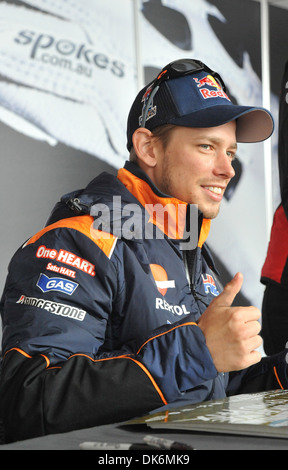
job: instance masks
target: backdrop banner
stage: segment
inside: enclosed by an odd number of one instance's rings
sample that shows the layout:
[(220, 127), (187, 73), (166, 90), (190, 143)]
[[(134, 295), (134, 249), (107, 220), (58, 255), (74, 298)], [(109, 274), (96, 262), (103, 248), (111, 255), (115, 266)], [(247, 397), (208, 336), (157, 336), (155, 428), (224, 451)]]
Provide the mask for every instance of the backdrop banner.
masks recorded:
[[(52, 154), (60, 143), (79, 152), (79, 172), (81, 172), (81, 151), (116, 168), (122, 167), (128, 157), (126, 146), (126, 125), (128, 112), (138, 90), (137, 79), (137, 60), (141, 60), (147, 84), (166, 63), (181, 57), (198, 58), (222, 75), (232, 100), (240, 104), (262, 106), (261, 66), (259, 62), (261, 41), (260, 3), (249, 0), (238, 1), (200, 0), (139, 0), (140, 52), (137, 56), (135, 41), (134, 0), (62, 0), (58, 2), (51, 0), (0, 1), (0, 121), (18, 133), (51, 147)], [(208, 244), (230, 277), (240, 270), (244, 275), (243, 293), (248, 302), (261, 307), (264, 286), (260, 285), (260, 273), (267, 249), (263, 144), (240, 144), (235, 166), (237, 175), (226, 194), (219, 217), (213, 222)], [(278, 99), (272, 93), (271, 108), (274, 117), (278, 115)], [(272, 147), (277, 147), (277, 127)], [(247, 17), (250, 21), (244, 34)], [(29, 155), (23, 155), (29, 165)]]

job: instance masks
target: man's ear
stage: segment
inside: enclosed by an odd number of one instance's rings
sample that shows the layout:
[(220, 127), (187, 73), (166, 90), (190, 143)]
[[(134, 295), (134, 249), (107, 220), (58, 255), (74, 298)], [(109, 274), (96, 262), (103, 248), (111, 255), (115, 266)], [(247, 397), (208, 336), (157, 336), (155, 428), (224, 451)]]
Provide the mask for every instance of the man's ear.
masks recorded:
[(148, 168), (154, 168), (156, 164), (156, 160), (154, 152), (153, 139), (153, 135), (151, 131), (145, 128), (137, 128), (132, 137), (133, 146), (138, 158), (141, 162), (143, 164)]

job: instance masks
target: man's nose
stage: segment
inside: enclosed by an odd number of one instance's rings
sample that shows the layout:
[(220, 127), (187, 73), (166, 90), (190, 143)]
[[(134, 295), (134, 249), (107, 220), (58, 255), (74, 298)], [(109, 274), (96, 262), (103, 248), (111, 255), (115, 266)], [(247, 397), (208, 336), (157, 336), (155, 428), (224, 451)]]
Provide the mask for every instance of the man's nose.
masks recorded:
[(224, 178), (231, 179), (235, 176), (235, 171), (232, 165), (232, 161), (231, 157), (228, 156), (226, 152), (221, 152), (218, 156), (216, 162), (214, 170), (214, 173), (218, 176), (220, 176)]

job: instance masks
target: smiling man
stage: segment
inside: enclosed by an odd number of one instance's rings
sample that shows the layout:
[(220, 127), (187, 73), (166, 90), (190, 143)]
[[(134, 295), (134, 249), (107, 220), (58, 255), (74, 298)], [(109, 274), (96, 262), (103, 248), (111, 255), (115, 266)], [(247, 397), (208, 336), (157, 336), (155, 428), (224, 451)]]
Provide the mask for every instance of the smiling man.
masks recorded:
[(164, 151), (160, 141), (155, 146), (155, 159), (143, 157), (141, 146), (150, 135), (142, 129), (136, 131), (134, 137), (134, 145), (139, 156), (139, 164), (144, 170), (159, 190), (189, 204), (195, 204), (207, 219), (214, 219), (218, 214), (225, 191), (231, 179), (235, 174), (232, 164), (237, 149), (236, 136), (236, 122), (232, 121), (217, 127), (202, 129), (175, 126), (169, 133), (169, 144)]
[[(0, 403), (7, 442), (42, 435), (121, 421), (161, 408), (183, 403), (197, 403), (240, 393), (287, 387), (286, 351), (274, 357), (261, 359), (258, 349), (261, 344), (259, 319), (261, 314), (256, 307), (233, 307), (232, 303), (242, 286), (242, 276), (239, 272), (223, 289), (206, 242), (211, 222), (218, 214), (226, 188), (235, 173), (232, 165), (238, 142), (258, 142), (269, 138), (273, 131), (273, 119), (265, 109), (234, 105), (230, 100), (221, 77), (199, 61), (187, 59), (168, 64), (149, 86), (139, 92), (131, 108), (127, 129), (129, 160), (115, 177), (106, 173), (97, 176), (86, 188), (64, 196), (56, 206), (45, 228), (30, 238), (13, 256), (1, 304), (3, 327), (3, 364)], [(194, 226), (197, 236), (193, 246), (186, 241)], [(165, 218), (154, 217), (152, 208), (161, 208)]]

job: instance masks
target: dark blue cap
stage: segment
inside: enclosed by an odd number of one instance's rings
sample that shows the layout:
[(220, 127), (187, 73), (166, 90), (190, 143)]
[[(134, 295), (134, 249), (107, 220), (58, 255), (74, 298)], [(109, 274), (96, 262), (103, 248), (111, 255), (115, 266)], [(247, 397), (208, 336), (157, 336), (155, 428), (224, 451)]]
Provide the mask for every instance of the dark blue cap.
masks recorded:
[[(274, 128), (273, 117), (269, 111), (260, 107), (240, 106), (233, 104), (229, 97), (212, 75), (205, 71), (199, 72), (164, 81), (160, 86), (152, 101), (148, 111), (145, 127), (151, 131), (157, 127), (167, 124), (172, 124), (178, 126), (202, 128), (216, 127), (235, 120), (237, 121), (236, 136), (238, 142), (248, 143), (264, 141), (272, 135)], [(136, 129), (141, 127), (144, 110), (148, 100), (153, 82), (139, 92), (132, 106), (128, 117), (127, 132), (127, 147), (130, 152), (132, 146), (132, 137)]]

